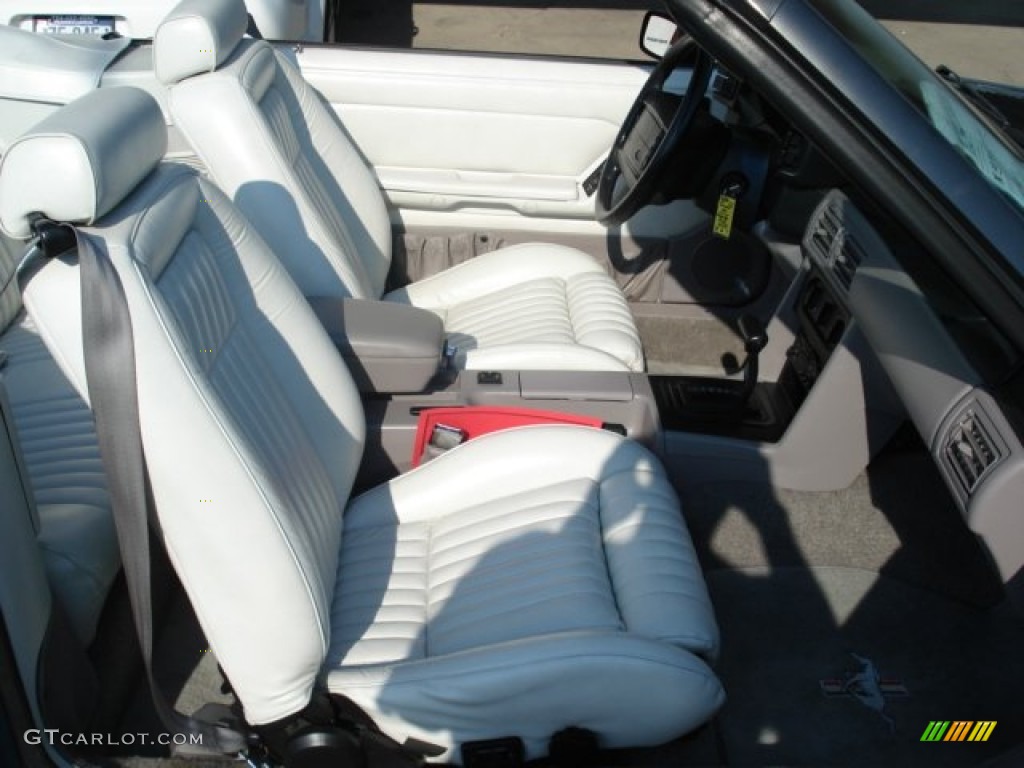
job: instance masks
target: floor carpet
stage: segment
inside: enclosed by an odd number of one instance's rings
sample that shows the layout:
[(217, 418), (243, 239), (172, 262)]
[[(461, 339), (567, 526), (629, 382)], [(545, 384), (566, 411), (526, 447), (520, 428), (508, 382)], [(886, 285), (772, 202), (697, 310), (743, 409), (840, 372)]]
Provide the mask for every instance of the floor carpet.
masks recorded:
[(648, 374), (689, 374), (720, 375), (737, 370), (745, 357), (743, 342), (729, 325), (716, 319), (657, 317), (639, 315), (635, 318), (645, 353)]
[[(1024, 679), (1024, 624), (1004, 607), (983, 610), (866, 570), (817, 567), (729, 569), (709, 573), (708, 580), (724, 639), (718, 672), (730, 697), (717, 722), (726, 764), (733, 766), (794, 765), (811, 766), (973, 766), (1016, 743), (1024, 731), (1024, 707), (1019, 696)], [(852, 695), (825, 696), (821, 680), (846, 681), (865, 670), (866, 659), (881, 678), (906, 687), (907, 696), (886, 696), (880, 712)], [(931, 721), (997, 721), (988, 743), (921, 743), (921, 738)]]

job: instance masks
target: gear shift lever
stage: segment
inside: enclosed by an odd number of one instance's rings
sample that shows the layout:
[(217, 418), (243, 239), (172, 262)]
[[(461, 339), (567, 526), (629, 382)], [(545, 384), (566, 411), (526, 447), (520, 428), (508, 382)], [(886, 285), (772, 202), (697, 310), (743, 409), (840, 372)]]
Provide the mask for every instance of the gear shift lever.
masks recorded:
[(678, 407), (684, 409), (689, 418), (699, 421), (714, 421), (726, 423), (747, 418), (751, 399), (757, 385), (759, 369), (758, 356), (769, 342), (763, 322), (750, 315), (742, 315), (738, 321), (739, 333), (743, 339), (747, 356), (742, 367), (744, 379), (740, 382), (730, 379), (683, 376), (673, 380), (673, 397)]
[(758, 355), (764, 349), (768, 342), (768, 338), (765, 326), (758, 318), (748, 314), (743, 314), (738, 321), (738, 330), (743, 340), (747, 357), (743, 365), (744, 376), (742, 389), (740, 393), (739, 404), (741, 409), (746, 407), (749, 402), (758, 381), (759, 369)]

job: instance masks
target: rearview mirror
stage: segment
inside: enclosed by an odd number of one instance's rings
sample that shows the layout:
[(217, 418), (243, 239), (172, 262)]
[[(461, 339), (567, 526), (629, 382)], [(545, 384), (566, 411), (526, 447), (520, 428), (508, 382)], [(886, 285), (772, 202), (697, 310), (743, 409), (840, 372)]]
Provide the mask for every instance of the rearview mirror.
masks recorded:
[(656, 12), (647, 12), (642, 23), (639, 44), (642, 51), (652, 57), (658, 59), (663, 57), (673, 42), (677, 39), (679, 30), (675, 22), (667, 16)]

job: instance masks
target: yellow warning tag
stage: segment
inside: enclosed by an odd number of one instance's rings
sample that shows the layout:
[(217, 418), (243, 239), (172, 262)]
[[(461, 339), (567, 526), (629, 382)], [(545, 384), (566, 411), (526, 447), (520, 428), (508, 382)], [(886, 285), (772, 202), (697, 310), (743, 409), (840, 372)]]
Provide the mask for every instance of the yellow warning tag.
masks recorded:
[(723, 193), (719, 198), (713, 225), (713, 234), (724, 239), (729, 239), (732, 233), (736, 204), (736, 199)]

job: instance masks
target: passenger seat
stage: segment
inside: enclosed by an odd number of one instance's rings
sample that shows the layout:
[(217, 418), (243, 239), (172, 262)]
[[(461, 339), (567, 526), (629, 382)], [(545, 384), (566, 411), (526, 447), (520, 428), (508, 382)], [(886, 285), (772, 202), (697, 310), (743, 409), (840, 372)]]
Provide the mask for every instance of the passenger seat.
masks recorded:
[[(526, 427), (485, 435), (356, 498), (349, 498), (366, 437), (361, 401), (352, 377), (308, 304), (272, 251), (216, 185), (180, 165), (162, 163), (167, 133), (158, 104), (143, 90), (115, 88), (97, 90), (54, 114), (12, 146), (0, 167), (0, 225), (25, 239), (33, 211), (82, 226), (79, 234), (108, 257), (124, 288), (133, 328), (141, 430), (155, 505), (165, 545), (214, 652), (252, 724), (266, 734), (295, 728), (314, 696), (346, 695), (400, 743), (408, 737), (441, 746), (440, 758), (458, 762), (460, 744), (503, 737), (521, 738), (528, 759), (545, 755), (551, 735), (570, 727), (589, 729), (609, 748), (660, 744), (705, 724), (725, 698), (709, 663), (717, 655), (719, 629), (673, 487), (657, 459), (639, 444), (604, 430), (569, 426)], [(26, 287), (27, 303), (50, 347), (81, 376), (83, 361), (77, 266), (55, 258)], [(61, 173), (61, 185), (28, 184)]]

